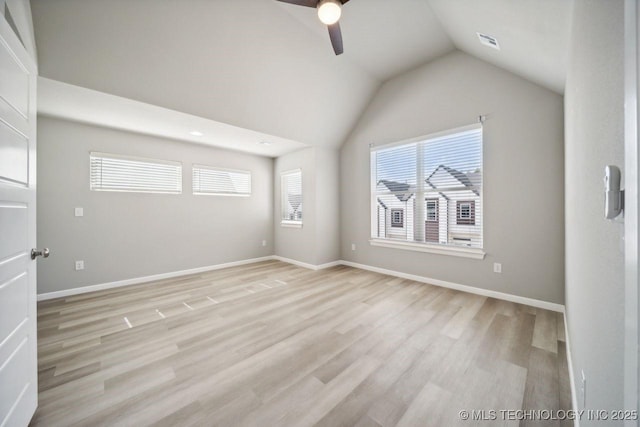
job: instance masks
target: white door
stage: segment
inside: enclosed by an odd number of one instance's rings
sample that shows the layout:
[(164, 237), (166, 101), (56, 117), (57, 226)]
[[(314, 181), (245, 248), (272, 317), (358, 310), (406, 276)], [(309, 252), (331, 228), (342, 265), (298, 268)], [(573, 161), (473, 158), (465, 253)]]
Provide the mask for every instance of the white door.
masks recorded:
[(2, 14), (0, 14), (0, 427), (26, 426), (35, 412), (37, 404), (36, 291), (36, 262), (31, 260), (30, 253), (36, 242), (36, 125), (35, 94), (37, 73), (33, 62)]

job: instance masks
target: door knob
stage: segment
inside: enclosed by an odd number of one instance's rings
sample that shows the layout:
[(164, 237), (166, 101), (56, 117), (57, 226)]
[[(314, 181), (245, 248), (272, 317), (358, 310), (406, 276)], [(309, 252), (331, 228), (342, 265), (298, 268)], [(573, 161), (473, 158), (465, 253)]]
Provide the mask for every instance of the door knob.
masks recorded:
[(32, 249), (31, 252), (31, 259), (35, 261), (36, 257), (41, 256), (44, 258), (48, 258), (50, 254), (50, 250), (48, 248), (44, 248), (43, 250)]

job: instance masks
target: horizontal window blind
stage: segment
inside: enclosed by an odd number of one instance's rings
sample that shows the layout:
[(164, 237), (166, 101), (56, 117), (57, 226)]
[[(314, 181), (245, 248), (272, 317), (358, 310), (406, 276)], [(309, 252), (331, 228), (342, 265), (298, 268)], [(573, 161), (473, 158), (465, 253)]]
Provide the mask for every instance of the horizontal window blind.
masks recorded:
[(90, 189), (96, 191), (148, 192), (153, 193), (172, 193), (177, 194), (182, 192), (182, 163), (170, 161), (147, 159), (111, 154), (92, 152), (90, 156)]
[[(480, 125), (442, 133), (436, 136), (413, 141), (372, 148), (371, 154), (372, 180), (372, 228), (371, 233), (373, 238), (389, 239), (478, 248), (482, 248), (482, 169), (483, 165), (482, 150), (482, 129)], [(394, 219), (399, 209), (403, 212), (404, 222), (402, 228)]]
[(290, 221), (301, 222), (303, 217), (302, 180), (302, 172), (299, 170), (284, 172), (281, 177), (282, 205), (282, 221)]
[(193, 193), (196, 194), (239, 196), (249, 196), (251, 193), (251, 173), (247, 171), (230, 170), (200, 165), (194, 165), (192, 170), (193, 188)]

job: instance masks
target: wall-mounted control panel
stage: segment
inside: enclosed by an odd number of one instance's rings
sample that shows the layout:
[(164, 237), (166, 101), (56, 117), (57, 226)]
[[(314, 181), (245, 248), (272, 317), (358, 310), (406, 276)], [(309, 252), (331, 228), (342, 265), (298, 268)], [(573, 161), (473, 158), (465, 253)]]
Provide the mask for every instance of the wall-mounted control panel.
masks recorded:
[(605, 189), (605, 203), (604, 201), (605, 215), (605, 219), (614, 219), (620, 214), (623, 209), (624, 197), (624, 193), (621, 189), (621, 174), (620, 170), (617, 166), (609, 165), (605, 167), (604, 185)]

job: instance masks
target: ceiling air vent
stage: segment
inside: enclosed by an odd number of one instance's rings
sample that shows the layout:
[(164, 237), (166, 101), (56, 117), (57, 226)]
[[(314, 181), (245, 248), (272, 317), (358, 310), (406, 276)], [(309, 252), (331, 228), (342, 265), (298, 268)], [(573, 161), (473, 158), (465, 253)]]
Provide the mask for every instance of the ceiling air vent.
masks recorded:
[(498, 42), (496, 38), (488, 35), (484, 34), (478, 32), (477, 35), (481, 43), (482, 44), (488, 46), (497, 50), (501, 50)]

